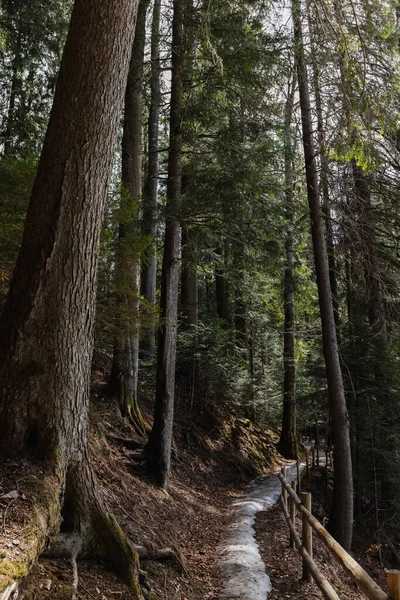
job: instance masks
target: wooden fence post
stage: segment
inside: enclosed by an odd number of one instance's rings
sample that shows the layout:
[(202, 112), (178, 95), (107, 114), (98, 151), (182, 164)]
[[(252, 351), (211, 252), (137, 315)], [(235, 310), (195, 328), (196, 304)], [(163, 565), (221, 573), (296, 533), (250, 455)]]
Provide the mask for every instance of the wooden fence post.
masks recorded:
[[(303, 513), (302, 518), (302, 539), (303, 545), (305, 549), (312, 559), (312, 528), (307, 518)], [(311, 493), (303, 492), (301, 495), (301, 501), (304, 507), (311, 513)], [(312, 577), (310, 572), (306, 564), (303, 559), (303, 568), (302, 579), (310, 583), (312, 582)]]
[[(287, 510), (287, 492), (285, 488), (283, 482), (282, 484), (282, 499), (284, 504)], [(285, 480), (286, 482), (286, 467), (282, 467), (281, 469), (281, 473), (283, 477)]]
[(298, 457), (296, 463), (297, 472), (297, 476), (298, 488), (300, 494), (301, 492), (301, 484), (300, 467), (300, 460)]
[(391, 570), (387, 572), (388, 589), (389, 595), (391, 600), (400, 600), (400, 570)]
[[(296, 525), (296, 505), (294, 500), (290, 498), (290, 519), (294, 526)], [(295, 541), (294, 537), (291, 532), (290, 537), (290, 548), (294, 550), (296, 549)], [(294, 479), (291, 484), (291, 488), (293, 489), (294, 493), (296, 493), (296, 482)]]

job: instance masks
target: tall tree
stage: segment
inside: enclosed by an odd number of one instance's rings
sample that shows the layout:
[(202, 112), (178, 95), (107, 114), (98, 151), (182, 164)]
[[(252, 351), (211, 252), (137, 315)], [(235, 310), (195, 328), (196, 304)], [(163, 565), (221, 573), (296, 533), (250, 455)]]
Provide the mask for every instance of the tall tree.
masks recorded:
[(173, 0), (171, 88), (170, 131), (167, 189), (166, 219), (161, 281), (161, 295), (160, 302), (161, 322), (158, 334), (156, 385), (156, 393), (153, 426), (145, 449), (146, 471), (160, 487), (167, 488), (170, 468), (174, 411), (178, 295), (179, 276), (180, 226), (179, 219), (182, 179), (182, 132), (183, 98), (182, 66), (183, 60), (183, 31), (184, 13), (182, 0)]
[(285, 246), (286, 261), (284, 277), (284, 347), (283, 351), (284, 371), (283, 392), (284, 392), (281, 436), (277, 448), (282, 455), (287, 458), (297, 458), (296, 406), (295, 340), (294, 289), (294, 259), (293, 236), (294, 215), (293, 196), (293, 149), (292, 132), (293, 104), (295, 88), (296, 65), (293, 65), (293, 77), (288, 86), (288, 93), (285, 107), (284, 124), (285, 198), (288, 231), (286, 235)]
[[(148, 152), (147, 177), (144, 192), (142, 233), (150, 238), (142, 271), (142, 293), (145, 299), (150, 305), (155, 307), (156, 295), (157, 262), (156, 251), (157, 216), (157, 206), (159, 171), (158, 145), (161, 95), (160, 90), (160, 28), (161, 0), (155, 0), (152, 19), (151, 44), (150, 103), (148, 125)], [(149, 359), (153, 360), (155, 351), (155, 323), (153, 318), (151, 324), (143, 334), (142, 349)]]
[(140, 204), (142, 188), (142, 106), (143, 66), (146, 35), (146, 16), (149, 0), (139, 0), (139, 8), (126, 91), (122, 145), (122, 182), (119, 236), (116, 260), (116, 315), (114, 353), (111, 375), (111, 389), (117, 396), (122, 415), (128, 418), (139, 434), (146, 434), (146, 425), (141, 415), (138, 403), (139, 335), (140, 325), (139, 315), (140, 285), (140, 246), (139, 242), (140, 228)]
[[(2, 455), (13, 455), (26, 463), (37, 484), (35, 506), (31, 516), (35, 535), (28, 552), (17, 559), (28, 566), (42, 549), (46, 540), (58, 532), (63, 511), (64, 532), (77, 538), (78, 550), (89, 551), (99, 546), (104, 548), (125, 580), (137, 589), (137, 557), (105, 505), (90, 464), (88, 453), (88, 423), (90, 370), (93, 342), (96, 278), (103, 208), (107, 192), (136, 19), (137, 2), (130, 0), (106, 0), (101, 3), (76, 0), (66, 43), (48, 128), (28, 211), (23, 241), (0, 324), (0, 435)], [(22, 489), (33, 479), (26, 478), (21, 484)], [(10, 571), (11, 580), (17, 571)]]
[(351, 549), (353, 525), (353, 487), (349, 424), (341, 371), (329, 274), (329, 266), (324, 224), (319, 195), (319, 187), (314, 145), (312, 116), (301, 20), (301, 0), (293, 0), (292, 8), (293, 14), (295, 51), (296, 55), (302, 123), (303, 139), (308, 201), (311, 219), (311, 225), (322, 329), (323, 346), (331, 414), (335, 464), (333, 500), (330, 521), (330, 528), (340, 543), (347, 549)]

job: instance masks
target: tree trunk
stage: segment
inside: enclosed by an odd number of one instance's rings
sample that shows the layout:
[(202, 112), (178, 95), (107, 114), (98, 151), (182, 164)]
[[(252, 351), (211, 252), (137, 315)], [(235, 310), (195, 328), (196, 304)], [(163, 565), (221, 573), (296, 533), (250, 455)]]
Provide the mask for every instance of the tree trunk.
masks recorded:
[(334, 487), (330, 526), (335, 536), (345, 549), (349, 550), (351, 546), (353, 525), (353, 491), (352, 468), (349, 427), (338, 348), (329, 275), (329, 269), (323, 217), (319, 200), (319, 191), (312, 126), (312, 117), (309, 94), (307, 71), (305, 59), (301, 23), (300, 0), (293, 0), (293, 12), (294, 32), (296, 49), (303, 136), (308, 200), (310, 212), (315, 264), (319, 298), (323, 344), (331, 412), (334, 449)]
[(138, 3), (131, 0), (108, 0), (101, 3), (76, 0), (66, 43), (48, 128), (28, 211), (23, 240), (0, 325), (0, 440), (3, 453), (23, 457), (37, 476), (38, 512), (32, 513), (32, 525), (38, 529), (31, 550), (23, 559), (27, 567), (42, 549), (46, 539), (58, 532), (64, 498), (68, 497), (68, 521), (82, 548), (89, 548), (99, 544), (103, 545), (126, 581), (136, 587), (137, 562), (134, 551), (103, 504), (88, 458), (88, 420), (90, 369), (93, 344), (97, 267), (103, 210), (109, 181), (122, 99), (125, 87)]
[[(147, 178), (144, 193), (142, 233), (149, 237), (149, 244), (142, 270), (142, 293), (145, 299), (150, 305), (155, 307), (156, 297), (156, 283), (157, 269), (156, 246), (157, 220), (157, 205), (159, 170), (158, 148), (159, 128), (159, 118), (161, 97), (160, 92), (160, 22), (161, 0), (154, 0), (151, 40), (151, 62), (150, 91), (151, 95), (148, 126), (148, 163)], [(141, 347), (144, 357), (153, 361), (155, 352), (155, 316), (151, 323), (144, 333)]]
[(317, 127), (318, 147), (320, 159), (320, 184), (322, 195), (322, 208), (325, 219), (326, 236), (329, 268), (329, 272), (333, 306), (338, 342), (340, 345), (340, 327), (339, 308), (334, 241), (332, 226), (330, 203), (329, 183), (328, 179), (329, 169), (329, 159), (326, 152), (325, 132), (324, 125), (322, 107), (322, 102), (319, 78), (319, 69), (315, 54), (314, 32), (313, 21), (311, 15), (311, 8), (309, 4), (307, 5), (308, 17), (308, 23), (310, 34), (312, 64), (314, 91), (317, 116)]
[(194, 229), (185, 224), (182, 229), (182, 261), (181, 284), (181, 308), (183, 324), (190, 327), (198, 324), (198, 290), (197, 267), (195, 258), (196, 242), (196, 235)]
[(297, 458), (296, 407), (295, 342), (294, 299), (294, 262), (293, 239), (294, 214), (293, 199), (293, 147), (291, 129), (293, 110), (293, 102), (295, 86), (296, 66), (293, 66), (293, 81), (288, 83), (288, 95), (286, 103), (284, 128), (285, 142), (285, 195), (286, 205), (285, 209), (288, 229), (285, 242), (286, 263), (284, 277), (284, 341), (283, 360), (284, 366), (282, 430), (277, 449), (285, 458)]
[(235, 293), (235, 318), (236, 344), (237, 348), (244, 350), (248, 350), (248, 335), (247, 312), (244, 285), (245, 287), (245, 247), (243, 242), (239, 241), (235, 243), (234, 252), (234, 261), (236, 269), (234, 293)]
[(110, 384), (111, 390), (117, 397), (122, 416), (127, 418), (139, 434), (146, 435), (146, 425), (141, 415), (138, 403), (139, 331), (140, 327), (139, 315), (140, 301), (139, 291), (140, 279), (139, 219), (142, 176), (142, 97), (144, 52), (146, 33), (146, 14), (149, 0), (140, 0), (125, 97), (124, 119), (122, 145), (122, 175), (121, 214), (116, 262), (116, 307), (114, 353)]
[(216, 296), (217, 314), (223, 323), (225, 327), (229, 327), (230, 321), (229, 301), (228, 294), (228, 285), (224, 267), (225, 259), (222, 249), (219, 245), (216, 250), (216, 254), (221, 258), (215, 266), (215, 284)]
[(358, 166), (355, 160), (351, 160), (351, 165), (353, 174), (355, 201), (359, 223), (359, 233), (361, 236), (362, 250), (364, 262), (365, 278), (367, 293), (367, 299), (368, 313), (370, 324), (379, 328), (384, 335), (386, 334), (386, 320), (383, 300), (381, 275), (377, 258), (378, 252), (378, 245), (376, 239), (373, 221), (373, 213), (369, 180), (363, 171), (362, 167)]
[(173, 0), (172, 57), (170, 135), (167, 187), (166, 224), (161, 282), (161, 297), (160, 301), (161, 323), (158, 334), (156, 387), (156, 394), (153, 427), (145, 450), (147, 474), (162, 488), (168, 488), (171, 453), (174, 408), (178, 297), (179, 277), (180, 226), (178, 218), (181, 198), (182, 168), (182, 127), (183, 105), (182, 69), (183, 49), (183, 0)]

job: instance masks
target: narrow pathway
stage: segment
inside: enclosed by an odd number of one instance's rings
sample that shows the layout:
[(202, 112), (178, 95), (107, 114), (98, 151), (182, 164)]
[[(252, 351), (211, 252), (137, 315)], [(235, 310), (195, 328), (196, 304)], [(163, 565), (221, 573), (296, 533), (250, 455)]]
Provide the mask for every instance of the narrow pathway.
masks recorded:
[[(217, 549), (215, 558), (217, 571), (222, 583), (219, 598), (229, 600), (237, 599), (244, 600), (266, 600), (267, 596), (271, 589), (271, 583), (265, 569), (255, 538), (254, 524), (257, 513), (272, 507), (278, 500), (281, 494), (281, 484), (276, 474), (255, 480), (246, 495), (232, 503), (230, 509), (232, 513), (232, 520), (231, 524), (222, 537)], [(294, 480), (296, 476), (296, 465), (294, 462), (290, 467), (288, 481)]]

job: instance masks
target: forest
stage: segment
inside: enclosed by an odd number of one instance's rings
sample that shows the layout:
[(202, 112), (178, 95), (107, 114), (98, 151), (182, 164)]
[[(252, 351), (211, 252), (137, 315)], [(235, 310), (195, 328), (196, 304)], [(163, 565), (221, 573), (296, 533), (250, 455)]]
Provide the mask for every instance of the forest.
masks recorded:
[[(314, 584), (275, 589), (273, 571), (294, 562), (285, 542), (277, 543), (285, 518), (274, 508), (256, 520), (257, 543), (273, 585), (264, 595), (225, 590), (213, 558), (230, 520), (229, 505), (258, 477), (276, 478), (277, 467), (308, 461), (310, 448), (327, 459), (314, 462), (309, 484), (316, 499), (311, 510), (339, 544), (381, 582), (383, 572), (400, 568), (400, 2), (393, 0), (1, 0), (0, 13), (0, 598), (178, 600), (237, 598), (244, 600), (321, 598)], [(363, 598), (350, 587), (340, 589), (340, 576), (335, 574), (340, 598)]]

